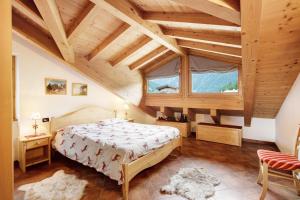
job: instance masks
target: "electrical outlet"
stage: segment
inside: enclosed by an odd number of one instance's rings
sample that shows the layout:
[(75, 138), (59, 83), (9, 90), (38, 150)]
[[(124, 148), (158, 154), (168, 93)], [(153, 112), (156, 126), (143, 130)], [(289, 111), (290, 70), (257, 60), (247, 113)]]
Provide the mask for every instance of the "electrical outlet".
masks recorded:
[(45, 123), (45, 122), (49, 122), (49, 118), (42, 118), (42, 122)]

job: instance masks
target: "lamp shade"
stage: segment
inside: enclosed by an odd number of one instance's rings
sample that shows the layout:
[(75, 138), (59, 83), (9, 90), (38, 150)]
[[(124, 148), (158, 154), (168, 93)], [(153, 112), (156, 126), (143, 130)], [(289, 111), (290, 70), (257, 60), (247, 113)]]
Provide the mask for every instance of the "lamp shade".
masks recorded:
[(129, 105), (128, 104), (124, 104), (124, 108), (125, 110), (129, 110)]
[(37, 120), (41, 119), (41, 116), (39, 112), (33, 112), (31, 115), (31, 119), (33, 120)]

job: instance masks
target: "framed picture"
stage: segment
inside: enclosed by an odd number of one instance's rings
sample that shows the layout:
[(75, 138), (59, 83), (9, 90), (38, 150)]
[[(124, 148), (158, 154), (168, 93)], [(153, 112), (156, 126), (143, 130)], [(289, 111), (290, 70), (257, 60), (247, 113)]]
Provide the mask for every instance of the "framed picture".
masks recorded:
[(67, 93), (67, 81), (62, 79), (45, 78), (45, 90), (47, 95), (66, 95)]
[(88, 90), (88, 86), (87, 84), (77, 83), (72, 83), (72, 95), (75, 96), (87, 96)]

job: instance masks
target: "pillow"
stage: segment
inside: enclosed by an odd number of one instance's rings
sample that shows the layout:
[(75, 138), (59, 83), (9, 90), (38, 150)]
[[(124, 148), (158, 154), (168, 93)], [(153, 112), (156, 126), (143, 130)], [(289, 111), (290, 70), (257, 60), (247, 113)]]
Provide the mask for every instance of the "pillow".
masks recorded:
[(115, 124), (127, 122), (127, 120), (115, 118), (111, 119), (108, 119), (99, 121), (97, 124), (104, 126), (113, 125)]

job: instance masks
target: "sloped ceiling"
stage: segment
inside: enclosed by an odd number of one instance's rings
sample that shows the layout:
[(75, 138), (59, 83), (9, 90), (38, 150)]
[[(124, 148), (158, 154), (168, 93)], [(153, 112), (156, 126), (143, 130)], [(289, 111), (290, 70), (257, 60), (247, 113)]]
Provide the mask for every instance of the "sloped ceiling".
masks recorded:
[[(226, 0), (222, 1), (200, 0), (202, 4), (191, 4), (192, 0), (185, 1), (179, 0), (122, 0), (118, 1), (104, 0), (55, 0), (56, 6), (59, 14), (49, 21), (56, 24), (57, 30), (65, 32), (57, 39), (65, 40), (70, 50), (74, 51), (75, 61), (70, 63), (75, 68), (91, 77), (96, 81), (102, 84), (120, 96), (138, 105), (142, 98), (142, 77), (139, 70), (147, 67), (172, 51), (179, 54), (197, 51), (197, 55), (212, 58), (231, 61), (237, 63), (241, 63), (241, 35), (240, 4), (239, 0)], [(300, 0), (263, 0), (261, 7), (261, 16), (259, 26), (259, 40), (258, 55), (254, 81), (253, 116), (262, 117), (274, 118), (300, 70), (300, 4)], [(50, 2), (43, 0), (39, 1), (40, 5), (36, 7), (34, 1), (13, 0), (13, 23), (14, 31), (37, 44), (62, 60), (66, 60), (55, 37), (53, 39), (53, 29), (45, 19), (45, 13), (39, 13), (39, 6)], [(121, 5), (128, 5), (129, 15), (124, 17), (124, 12), (115, 8)], [(249, 0), (241, 0), (241, 6), (245, 4)], [(143, 25), (132, 25), (137, 21)], [(64, 29), (59, 30), (60, 24)], [(157, 33), (158, 37), (151, 37)]]

